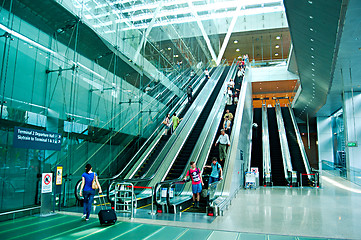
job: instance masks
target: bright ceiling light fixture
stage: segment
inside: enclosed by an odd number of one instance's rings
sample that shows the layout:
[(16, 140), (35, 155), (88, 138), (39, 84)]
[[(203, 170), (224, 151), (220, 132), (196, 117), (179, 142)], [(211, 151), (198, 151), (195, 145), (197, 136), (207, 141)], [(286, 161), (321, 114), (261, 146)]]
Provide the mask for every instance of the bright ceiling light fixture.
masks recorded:
[(277, 56), (280, 54), (276, 53), (273, 55)]
[(279, 36), (277, 36), (276, 39), (279, 40), (282, 38)]
[(276, 45), (275, 48), (277, 49), (281, 46), (278, 45)]
[(236, 52), (239, 52), (241, 50), (239, 49), (237, 47)]
[(238, 42), (238, 40), (234, 40), (234, 44), (237, 44)]

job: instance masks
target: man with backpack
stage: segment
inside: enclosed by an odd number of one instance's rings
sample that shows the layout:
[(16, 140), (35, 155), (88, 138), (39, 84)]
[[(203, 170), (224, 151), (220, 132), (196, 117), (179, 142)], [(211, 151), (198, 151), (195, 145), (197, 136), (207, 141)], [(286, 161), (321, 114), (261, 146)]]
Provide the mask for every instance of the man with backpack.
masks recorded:
[(209, 167), (209, 165), (207, 165), (203, 168), (212, 168), (212, 171), (210, 176), (209, 177), (209, 185), (213, 183), (223, 179), (222, 175), (223, 175), (222, 169), (220, 164), (217, 162), (217, 158), (215, 157), (212, 158), (212, 163)]
[(196, 165), (194, 161), (190, 161), (191, 169), (187, 171), (187, 173), (183, 180), (185, 181), (187, 176), (188, 176), (191, 178), (192, 182), (193, 202), (196, 208), (200, 207), (199, 206), (200, 196), (201, 190), (202, 192), (202, 187), (204, 184), (202, 178), (200, 169), (196, 167)]
[(189, 85), (187, 89), (188, 102), (191, 103), (192, 101), (192, 96), (193, 90), (191, 85)]

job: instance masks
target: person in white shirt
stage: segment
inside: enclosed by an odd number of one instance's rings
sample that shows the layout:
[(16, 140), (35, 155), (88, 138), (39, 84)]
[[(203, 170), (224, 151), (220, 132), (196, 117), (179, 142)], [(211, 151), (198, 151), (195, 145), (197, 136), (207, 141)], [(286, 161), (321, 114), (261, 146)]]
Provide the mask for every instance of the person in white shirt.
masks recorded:
[(207, 69), (207, 67), (204, 72), (206, 80), (208, 80), (210, 78), (209, 73)]
[(225, 117), (224, 123), (223, 124), (223, 128), (225, 131), (225, 133), (229, 135), (231, 132), (231, 121), (227, 118), (229, 117)]
[(226, 159), (227, 146), (230, 146), (230, 143), (229, 136), (226, 134), (224, 129), (222, 129), (221, 132), (221, 134), (215, 144), (216, 147), (219, 142), (219, 155), (220, 161), (222, 161)]
[(144, 93), (147, 93), (151, 90), (153, 89), (150, 87), (150, 84), (148, 84), (144, 91), (146, 92)]
[(227, 85), (228, 85), (229, 88), (233, 91), (235, 84), (233, 80), (234, 79), (230, 79), (230, 80)]
[(231, 89), (230, 88), (229, 86), (226, 91), (227, 96), (226, 97), (227, 105), (232, 105), (232, 97), (233, 93)]

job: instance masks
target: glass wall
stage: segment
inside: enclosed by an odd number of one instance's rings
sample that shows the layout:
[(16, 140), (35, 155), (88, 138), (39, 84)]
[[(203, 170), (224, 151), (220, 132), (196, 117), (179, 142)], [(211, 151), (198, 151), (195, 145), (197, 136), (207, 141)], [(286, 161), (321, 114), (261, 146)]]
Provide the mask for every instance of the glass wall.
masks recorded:
[[(114, 73), (116, 67), (105, 69), (95, 61), (86, 58), (60, 42), (53, 36), (46, 34), (37, 28), (5, 10), (0, 10), (0, 62), (1, 66), (0, 85), (0, 127), (0, 212), (40, 203), (40, 173), (54, 171), (56, 165), (63, 165), (63, 189), (66, 193), (64, 205), (70, 205), (74, 203), (73, 189), (84, 170), (84, 165), (89, 162), (101, 177), (111, 177), (123, 167), (128, 157), (133, 155), (144, 141), (160, 124), (165, 116), (184, 93), (181, 87), (181, 70), (174, 74), (175, 83), (168, 81), (153, 87), (152, 91), (145, 91), (141, 84), (132, 84)], [(62, 137), (61, 151), (14, 148), (13, 144), (14, 126), (60, 133)], [(112, 54), (111, 66), (117, 65), (116, 54)], [(145, 73), (141, 72), (133, 78), (141, 81)], [(159, 66), (151, 65), (157, 71)], [(153, 81), (158, 80), (147, 76)]]

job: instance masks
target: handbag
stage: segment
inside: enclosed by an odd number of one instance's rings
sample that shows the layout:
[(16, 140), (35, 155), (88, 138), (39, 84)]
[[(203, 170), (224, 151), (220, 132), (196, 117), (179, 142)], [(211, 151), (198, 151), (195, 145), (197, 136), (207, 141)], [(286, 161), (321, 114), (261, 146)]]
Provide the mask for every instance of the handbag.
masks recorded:
[(92, 181), (92, 189), (98, 189), (99, 187), (96, 180), (96, 176), (94, 172), (94, 177)]

